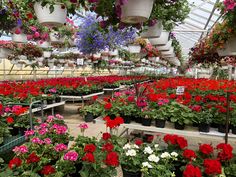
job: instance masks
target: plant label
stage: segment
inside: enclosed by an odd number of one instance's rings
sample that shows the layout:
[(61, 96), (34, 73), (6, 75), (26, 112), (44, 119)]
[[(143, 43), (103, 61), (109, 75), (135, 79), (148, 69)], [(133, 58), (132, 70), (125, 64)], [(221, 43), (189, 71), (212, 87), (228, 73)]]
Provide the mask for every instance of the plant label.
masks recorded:
[(82, 59), (78, 58), (77, 61), (77, 65), (82, 66), (84, 65), (84, 59)]
[(183, 95), (185, 90), (185, 87), (183, 86), (177, 86), (176, 93), (176, 95)]

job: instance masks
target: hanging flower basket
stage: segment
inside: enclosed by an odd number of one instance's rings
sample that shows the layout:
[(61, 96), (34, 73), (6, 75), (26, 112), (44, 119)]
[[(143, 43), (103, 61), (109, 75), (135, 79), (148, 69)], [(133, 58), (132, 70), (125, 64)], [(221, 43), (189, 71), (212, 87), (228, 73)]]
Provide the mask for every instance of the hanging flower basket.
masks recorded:
[(16, 67), (22, 69), (23, 65), (25, 64), (21, 63), (16, 63)]
[(11, 50), (4, 48), (0, 48), (0, 58), (4, 58), (2, 59), (9, 57), (7, 56), (11, 54)]
[(37, 46), (41, 48), (49, 48), (50, 47), (50, 43), (47, 41), (37, 41)]
[(162, 32), (159, 38), (150, 38), (149, 40), (152, 45), (166, 45), (169, 39), (169, 32), (165, 31), (162, 31)]
[(161, 54), (164, 55), (170, 55), (174, 53), (174, 48), (172, 46), (169, 50), (165, 51), (161, 51)]
[(51, 57), (51, 53), (53, 52), (50, 51), (43, 51), (43, 57), (47, 58)]
[(156, 48), (160, 51), (165, 51), (170, 49), (172, 45), (172, 40), (170, 40), (164, 45), (158, 45)]
[(12, 41), (18, 43), (27, 43), (27, 35), (22, 33), (20, 34), (14, 34), (16, 33), (12, 34)]
[(34, 5), (34, 10), (39, 22), (40, 23), (47, 26), (58, 26), (62, 25), (66, 23), (67, 11), (67, 9), (66, 8), (62, 8), (62, 5), (58, 4), (59, 5), (53, 5), (54, 10), (51, 14), (50, 10), (49, 5), (42, 7), (40, 3), (36, 2)]
[(52, 32), (49, 34), (51, 43), (63, 43), (65, 41), (65, 37), (61, 37), (59, 33), (57, 32)]
[(39, 62), (43, 62), (44, 61), (44, 57), (39, 57), (35, 59)]
[(109, 51), (109, 55), (112, 56), (117, 56), (118, 54), (118, 50), (116, 48), (115, 50)]
[(236, 56), (236, 37), (232, 37), (232, 38), (228, 40), (224, 46), (224, 49), (217, 49), (218, 55), (221, 56)]
[(128, 2), (121, 6), (121, 21), (125, 23), (129, 23), (133, 24), (140, 23), (144, 22), (148, 20), (152, 11), (154, 0), (128, 0)]
[(73, 39), (69, 39), (68, 41), (71, 46), (76, 46), (75, 41)]
[(135, 45), (129, 44), (131, 45), (128, 45), (129, 52), (132, 53), (140, 53), (141, 49), (141, 46), (139, 45)]
[(43, 62), (38, 62), (39, 67), (44, 67), (44, 66)]
[(59, 63), (65, 63), (65, 59), (58, 59)]
[(13, 59), (9, 62), (14, 65), (18, 63), (18, 60), (14, 59)]
[(148, 30), (142, 33), (141, 32), (141, 37), (146, 38), (156, 38), (160, 37), (163, 29), (162, 21), (158, 21), (154, 26), (150, 27), (148, 27)]
[(69, 64), (74, 64), (75, 62), (73, 60), (69, 60), (68, 63)]
[(94, 56), (92, 57), (96, 58), (100, 58), (101, 57), (101, 53), (97, 53), (92, 55)]

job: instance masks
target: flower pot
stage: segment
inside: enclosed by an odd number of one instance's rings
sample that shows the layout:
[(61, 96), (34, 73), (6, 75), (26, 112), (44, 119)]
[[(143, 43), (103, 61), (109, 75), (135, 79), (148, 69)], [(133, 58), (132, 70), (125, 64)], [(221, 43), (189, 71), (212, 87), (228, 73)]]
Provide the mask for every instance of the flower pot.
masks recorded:
[(232, 134), (236, 134), (236, 126), (232, 126)]
[(66, 23), (67, 11), (67, 9), (62, 7), (60, 4), (56, 5), (53, 5), (54, 10), (51, 14), (50, 10), (50, 6), (48, 5), (42, 7), (40, 3), (39, 4), (38, 2), (34, 4), (34, 10), (39, 22), (40, 23), (44, 25), (51, 26), (58, 26), (62, 25)]
[(76, 62), (72, 60), (70, 60), (69, 59), (68, 64), (74, 64)]
[(131, 122), (131, 117), (129, 116), (121, 116), (123, 119), (125, 124), (130, 124)]
[(224, 46), (224, 49), (217, 49), (218, 55), (221, 56), (236, 56), (236, 37), (231, 37), (226, 43)]
[(65, 63), (65, 59), (58, 59), (59, 63)]
[(116, 48), (115, 50), (109, 51), (109, 55), (112, 56), (117, 56), (118, 54), (118, 50)]
[(22, 34), (14, 34), (16, 33), (12, 34), (12, 41), (18, 43), (27, 43), (27, 38), (26, 34), (20, 33)]
[(50, 105), (48, 104), (53, 104), (54, 103), (54, 99), (47, 99), (47, 104)]
[(168, 56), (173, 54), (174, 52), (174, 48), (172, 46), (169, 50), (165, 51), (161, 51), (162, 56), (163, 55), (167, 55)]
[(50, 47), (50, 43), (47, 41), (37, 41), (37, 46), (41, 48), (49, 48)]
[(121, 21), (125, 23), (129, 23), (133, 24), (140, 23), (144, 22), (148, 20), (152, 11), (154, 0), (130, 0), (126, 2), (128, 3), (123, 3), (125, 4), (121, 6)]
[(140, 171), (136, 172), (130, 172), (123, 168), (122, 169), (123, 173), (123, 177), (141, 177), (141, 172)]
[(215, 123), (211, 123), (210, 127), (211, 126), (213, 128), (218, 128), (219, 126), (219, 124)]
[[(226, 126), (225, 125), (221, 125), (221, 123), (218, 127), (218, 132), (222, 133), (226, 133)], [(228, 131), (229, 133), (229, 130)]]
[(151, 126), (152, 120), (153, 119), (148, 119), (142, 118), (142, 125), (145, 126)]
[(70, 174), (69, 177), (78, 177), (82, 176), (78, 173), (82, 170), (83, 164), (81, 163), (77, 163), (76, 165), (75, 163), (76, 172), (74, 174)]
[(15, 127), (12, 127), (12, 129), (9, 129), (11, 135), (14, 136), (21, 134), (20, 133), (19, 128)]
[(165, 51), (170, 49), (172, 45), (172, 40), (170, 40), (164, 45), (159, 45), (155, 47), (160, 51)]
[(86, 121), (84, 122), (92, 122), (94, 119), (94, 117), (92, 113), (87, 113), (85, 116), (84, 120)]
[(141, 37), (146, 38), (156, 38), (160, 37), (161, 34), (163, 29), (162, 21), (161, 20), (157, 22), (154, 26), (148, 27), (147, 31), (146, 31), (142, 33), (141, 32)]
[(101, 57), (101, 53), (97, 53), (92, 55), (94, 56), (92, 57), (96, 58), (100, 58)]
[(142, 118), (140, 117), (135, 117), (134, 121), (137, 123), (142, 123)]
[(210, 125), (208, 124), (203, 123), (199, 124), (199, 128), (198, 126), (199, 132), (209, 132), (210, 130)]
[(58, 95), (55, 99), (56, 104), (57, 103), (61, 102), (61, 99)]
[(43, 62), (44, 61), (44, 57), (39, 57), (35, 59), (39, 62)]
[(71, 46), (76, 46), (76, 44), (74, 40), (73, 39), (69, 39), (68, 41)]
[(51, 32), (49, 35), (51, 43), (63, 43), (65, 41), (65, 37), (61, 37), (59, 33), (57, 32)]
[(128, 49), (130, 53), (140, 53), (141, 50), (141, 46), (139, 45), (128, 45)]
[(180, 130), (184, 130), (185, 126), (185, 124), (182, 125), (177, 122), (175, 122), (174, 125), (175, 129)]
[(162, 32), (159, 38), (150, 38), (149, 40), (152, 45), (166, 45), (169, 40), (169, 32), (165, 31), (162, 31)]
[(157, 119), (156, 121), (155, 119), (155, 123), (156, 127), (163, 128), (165, 127), (166, 120)]
[(49, 51), (43, 51), (43, 57), (48, 58), (52, 57), (51, 56), (51, 53), (53, 52)]
[(193, 122), (192, 126), (195, 127), (199, 127), (199, 124), (194, 122)]
[(0, 58), (3, 58), (4, 59), (8, 57), (8, 55), (12, 54), (11, 53), (11, 50), (4, 48), (0, 48)]

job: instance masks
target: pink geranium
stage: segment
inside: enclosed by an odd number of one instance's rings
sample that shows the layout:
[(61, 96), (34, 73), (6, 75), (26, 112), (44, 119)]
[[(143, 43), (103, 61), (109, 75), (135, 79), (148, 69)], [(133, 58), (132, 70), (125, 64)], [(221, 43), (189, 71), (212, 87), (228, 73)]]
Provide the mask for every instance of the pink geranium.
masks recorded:
[(20, 145), (22, 146), (17, 146), (13, 149), (13, 153), (14, 152), (17, 154), (24, 154), (28, 152), (28, 147), (24, 145)]
[(62, 151), (67, 150), (67, 146), (64, 144), (58, 144), (53, 148), (58, 152)]
[(71, 151), (67, 152), (64, 156), (64, 160), (75, 161), (78, 159), (78, 153), (74, 151)]
[(233, 0), (224, 0), (224, 4), (226, 8), (226, 12), (227, 11), (235, 10), (234, 9), (236, 5), (236, 2)]

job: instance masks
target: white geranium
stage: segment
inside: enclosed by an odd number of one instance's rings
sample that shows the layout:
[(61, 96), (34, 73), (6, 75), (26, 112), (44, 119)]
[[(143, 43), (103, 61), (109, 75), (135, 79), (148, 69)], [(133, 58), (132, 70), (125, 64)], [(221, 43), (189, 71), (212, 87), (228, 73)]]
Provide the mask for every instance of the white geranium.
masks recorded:
[(139, 145), (138, 147), (135, 143), (133, 146), (133, 148), (138, 149), (139, 149)]
[(153, 168), (151, 164), (148, 162), (143, 162), (142, 165), (143, 167), (152, 168)]
[(123, 147), (124, 150), (129, 149), (131, 149), (131, 145), (128, 143), (124, 145), (126, 146)]
[(160, 157), (163, 158), (170, 158), (172, 156), (167, 152), (163, 152), (165, 153), (162, 153)]
[(172, 151), (171, 156), (176, 157), (178, 157), (178, 153), (174, 152), (173, 153)]
[(131, 149), (126, 152), (126, 156), (132, 156), (130, 157), (136, 156), (137, 153), (136, 152), (134, 149)]
[(155, 148), (159, 148), (159, 144), (155, 144), (154, 146)]
[(153, 151), (150, 146), (146, 147), (145, 146), (144, 153), (145, 154), (152, 154), (153, 152)]
[(148, 159), (149, 161), (157, 163), (158, 161), (159, 163), (160, 158), (157, 156), (153, 154), (149, 156)]

